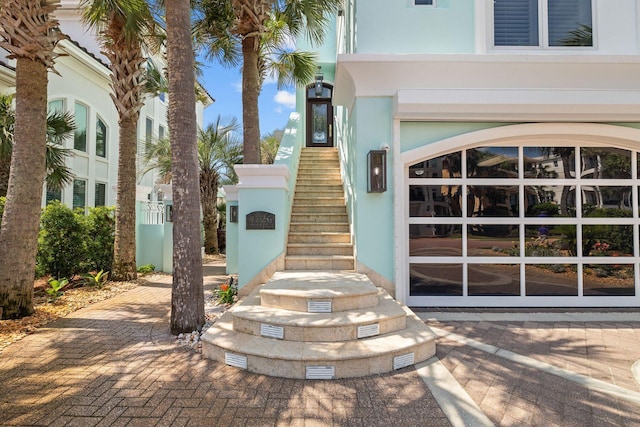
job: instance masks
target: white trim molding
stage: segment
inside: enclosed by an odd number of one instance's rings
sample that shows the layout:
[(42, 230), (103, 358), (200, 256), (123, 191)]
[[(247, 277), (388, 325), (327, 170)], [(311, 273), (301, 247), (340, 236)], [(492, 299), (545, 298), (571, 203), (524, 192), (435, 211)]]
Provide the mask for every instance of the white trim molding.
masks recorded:
[(238, 176), (239, 180), (237, 185), (237, 189), (262, 188), (283, 189), (288, 191), (288, 182), (290, 178), (290, 173), (287, 165), (235, 165), (234, 168)]

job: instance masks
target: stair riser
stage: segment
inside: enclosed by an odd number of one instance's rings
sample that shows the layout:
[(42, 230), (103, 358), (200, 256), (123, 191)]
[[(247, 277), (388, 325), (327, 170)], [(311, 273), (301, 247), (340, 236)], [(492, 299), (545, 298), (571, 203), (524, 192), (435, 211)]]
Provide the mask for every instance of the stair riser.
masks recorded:
[(342, 222), (347, 223), (348, 219), (347, 215), (342, 213), (333, 215), (334, 214), (327, 214), (311, 213), (309, 214), (296, 214), (292, 215), (291, 221), (292, 223), (303, 222), (316, 222), (320, 223), (333, 222)]
[(350, 231), (349, 224), (317, 223), (304, 223), (300, 224), (292, 223), (290, 225), (290, 232), (334, 232), (347, 233)]
[(349, 233), (329, 234), (320, 234), (316, 233), (308, 234), (298, 234), (290, 233), (289, 238), (289, 243), (351, 243), (351, 237)]
[(292, 211), (293, 213), (316, 214), (332, 213), (337, 214), (346, 214), (346, 206), (328, 206), (308, 205), (304, 205), (301, 204), (297, 205), (293, 205)]
[[(308, 312), (308, 301), (322, 301), (327, 300), (322, 298), (308, 298), (293, 294), (282, 294), (261, 292), (260, 297), (261, 305), (265, 307), (270, 307), (297, 312)], [(378, 303), (378, 296), (377, 292), (355, 295), (338, 298), (333, 298), (332, 303), (332, 312), (340, 312), (344, 311), (376, 307)]]
[(299, 259), (289, 259), (285, 256), (285, 270), (325, 271), (323, 270), (346, 270), (350, 271), (355, 270), (355, 264), (353, 260), (343, 260), (345, 259), (330, 260), (308, 259), (309, 260)]
[(313, 246), (297, 247), (298, 246), (291, 247), (290, 245), (287, 249), (287, 255), (330, 255), (349, 256), (353, 256), (353, 247), (351, 246), (342, 247), (328, 246)]
[[(409, 348), (404, 348), (397, 352), (370, 357), (360, 357), (340, 360), (326, 359), (317, 359), (302, 361), (298, 358), (294, 359), (279, 359), (253, 355), (247, 355), (247, 371), (277, 377), (297, 379), (306, 379), (306, 366), (335, 366), (335, 379), (364, 377), (393, 371), (393, 358), (412, 352), (414, 353), (414, 360), (416, 364), (424, 361), (435, 355), (435, 340), (424, 343), (420, 343)], [(225, 363), (225, 354), (227, 350), (223, 348), (207, 342), (203, 342), (202, 351), (205, 357)]]
[[(363, 325), (351, 324), (342, 326), (312, 327), (298, 326), (287, 326), (283, 327), (284, 341), (310, 342), (334, 342), (358, 340), (358, 327)], [(252, 335), (260, 336), (262, 322), (251, 319), (234, 317), (233, 322), (233, 330)], [(380, 335), (405, 329), (406, 325), (406, 316), (397, 317), (379, 320), (378, 324), (380, 329)]]
[(304, 198), (295, 196), (293, 206), (306, 205), (323, 206), (321, 205), (336, 206), (341, 206), (345, 205), (344, 197), (319, 197), (311, 198), (313, 197)]
[(342, 185), (321, 183), (319, 182), (315, 184), (301, 184), (298, 182), (295, 189), (296, 193), (316, 193), (320, 191), (330, 192), (335, 193), (344, 193), (344, 189), (343, 189)]
[(315, 199), (319, 198), (324, 200), (327, 199), (334, 199), (340, 201), (344, 201), (344, 193), (341, 191), (326, 191), (320, 190), (318, 191), (307, 191), (303, 192), (297, 191), (295, 193), (294, 200), (298, 199), (305, 200), (311, 199)]

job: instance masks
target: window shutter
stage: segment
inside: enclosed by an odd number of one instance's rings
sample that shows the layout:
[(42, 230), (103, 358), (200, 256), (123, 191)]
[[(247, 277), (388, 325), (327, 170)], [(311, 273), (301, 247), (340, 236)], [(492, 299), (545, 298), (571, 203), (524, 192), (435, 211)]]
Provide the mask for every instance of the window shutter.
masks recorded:
[(539, 46), (538, 25), (538, 0), (494, 0), (494, 42), (495, 46)]
[(548, 0), (548, 8), (549, 46), (592, 46), (591, 30), (592, 26), (591, 0)]

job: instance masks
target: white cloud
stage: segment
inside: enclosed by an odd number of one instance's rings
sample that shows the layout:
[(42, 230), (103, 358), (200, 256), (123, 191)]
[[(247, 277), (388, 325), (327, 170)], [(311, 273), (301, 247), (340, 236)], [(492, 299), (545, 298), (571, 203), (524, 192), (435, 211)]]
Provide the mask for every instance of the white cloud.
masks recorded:
[(296, 106), (296, 96), (294, 92), (282, 91), (278, 91), (274, 97), (274, 101), (278, 104), (286, 108), (290, 109), (294, 109)]
[(241, 93), (242, 93), (242, 80), (238, 80), (232, 83), (231, 82), (231, 86), (235, 89), (236, 92)]

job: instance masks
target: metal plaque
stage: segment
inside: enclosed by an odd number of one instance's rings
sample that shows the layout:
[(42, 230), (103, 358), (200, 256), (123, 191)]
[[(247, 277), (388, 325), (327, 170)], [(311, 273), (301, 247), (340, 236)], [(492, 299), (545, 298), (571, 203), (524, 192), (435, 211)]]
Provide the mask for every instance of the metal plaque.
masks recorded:
[(226, 352), (228, 353), (225, 353), (225, 363), (228, 365), (239, 368), (243, 369), (247, 369), (247, 357), (245, 356), (235, 354)]
[(275, 230), (276, 226), (275, 221), (275, 214), (263, 211), (256, 211), (250, 213), (246, 215), (246, 230)]
[(399, 356), (398, 356), (393, 359), (393, 369), (395, 370), (410, 366), (414, 364), (414, 352)]
[(306, 379), (335, 379), (335, 366), (306, 366)]
[(311, 313), (331, 313), (332, 311), (332, 305), (331, 301), (308, 301), (308, 312)]
[(279, 339), (283, 339), (284, 337), (284, 328), (282, 327), (266, 324), (261, 324), (261, 335), (265, 337), (275, 338)]
[(374, 336), (379, 335), (380, 331), (379, 325), (377, 322), (376, 324), (361, 326), (357, 328), (357, 338), (362, 338)]

